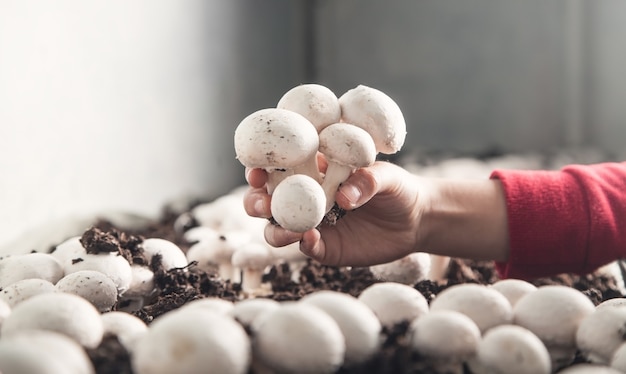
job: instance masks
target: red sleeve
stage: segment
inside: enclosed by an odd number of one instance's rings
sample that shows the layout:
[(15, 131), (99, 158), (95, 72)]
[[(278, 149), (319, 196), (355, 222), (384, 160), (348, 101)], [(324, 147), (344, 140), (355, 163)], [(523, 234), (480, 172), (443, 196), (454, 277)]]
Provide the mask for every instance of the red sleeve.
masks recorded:
[(626, 162), (589, 165), (571, 165), (559, 171), (512, 171), (496, 170), (490, 177), (502, 181), (506, 200), (510, 243), (509, 260), (495, 264), (501, 277), (528, 279), (564, 273), (588, 273), (607, 263), (626, 256)]

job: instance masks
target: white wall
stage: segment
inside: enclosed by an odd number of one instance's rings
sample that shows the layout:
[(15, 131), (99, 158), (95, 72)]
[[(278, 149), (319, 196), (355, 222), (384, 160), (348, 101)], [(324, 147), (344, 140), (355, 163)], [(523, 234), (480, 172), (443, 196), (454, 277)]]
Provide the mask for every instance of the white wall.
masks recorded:
[(285, 32), (295, 20), (292, 7), (281, 1), (267, 1), (264, 7), (246, 1), (159, 0), (107, 1), (60, 0), (51, 2), (29, 0), (0, 0), (0, 247), (25, 233), (71, 216), (87, 216), (101, 212), (124, 211), (155, 216), (166, 202), (186, 196), (216, 196), (243, 182), (243, 168), (235, 159), (231, 137), (238, 122), (251, 111), (274, 103), (285, 88), (293, 84), (299, 65), (293, 33)]

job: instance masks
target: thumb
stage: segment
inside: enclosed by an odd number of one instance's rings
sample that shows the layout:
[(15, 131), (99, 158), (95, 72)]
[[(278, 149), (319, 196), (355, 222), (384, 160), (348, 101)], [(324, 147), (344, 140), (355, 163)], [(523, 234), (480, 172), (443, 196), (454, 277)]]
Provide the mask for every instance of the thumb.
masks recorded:
[(337, 192), (335, 198), (338, 205), (343, 209), (352, 210), (361, 206), (368, 202), (372, 197), (383, 190), (392, 188), (401, 182), (403, 174), (407, 171), (396, 165), (388, 162), (378, 161), (368, 167), (357, 169), (346, 181), (342, 183)]

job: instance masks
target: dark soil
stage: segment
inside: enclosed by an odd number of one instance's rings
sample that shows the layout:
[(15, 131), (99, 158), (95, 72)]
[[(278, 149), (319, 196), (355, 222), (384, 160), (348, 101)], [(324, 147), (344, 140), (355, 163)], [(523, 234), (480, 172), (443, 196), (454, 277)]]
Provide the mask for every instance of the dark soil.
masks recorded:
[[(125, 230), (103, 221), (85, 233), (82, 239), (83, 244), (91, 251), (118, 251), (133, 263), (148, 264), (154, 271), (158, 291), (148, 303), (134, 314), (149, 324), (157, 317), (179, 307), (192, 300), (210, 296), (215, 296), (228, 300), (235, 301), (239, 299), (240, 285), (221, 281), (215, 274), (201, 271), (192, 263), (185, 269), (163, 270), (158, 257), (148, 259), (143, 256), (139, 245), (142, 239), (156, 237), (170, 240), (186, 250), (189, 246), (174, 229), (175, 213), (165, 212), (162, 219), (141, 230)], [(274, 266), (264, 279), (272, 284), (273, 292), (269, 297), (279, 301), (297, 300), (309, 293), (320, 290), (334, 290), (358, 296), (363, 289), (378, 282), (367, 268), (340, 268), (324, 266), (310, 260), (300, 273), (300, 283), (293, 283), (288, 265)], [(405, 322), (384, 331), (384, 343), (380, 352), (368, 362), (357, 367), (341, 368), (338, 372), (343, 374), (360, 373), (439, 373), (437, 365), (411, 352), (408, 345), (407, 331), (409, 324)], [(442, 290), (454, 284), (465, 283), (491, 284), (499, 279), (492, 263), (453, 259), (450, 264), (447, 283), (440, 285), (426, 279), (413, 286), (424, 295), (429, 302)], [(596, 304), (608, 299), (622, 296), (616, 286), (614, 279), (596, 274), (584, 276), (566, 274), (553, 277), (537, 279), (533, 283), (537, 285), (558, 284), (569, 286), (581, 291)], [(132, 373), (129, 355), (115, 337), (106, 337), (99, 347), (88, 352), (98, 373)], [(116, 307), (123, 308), (124, 304)]]

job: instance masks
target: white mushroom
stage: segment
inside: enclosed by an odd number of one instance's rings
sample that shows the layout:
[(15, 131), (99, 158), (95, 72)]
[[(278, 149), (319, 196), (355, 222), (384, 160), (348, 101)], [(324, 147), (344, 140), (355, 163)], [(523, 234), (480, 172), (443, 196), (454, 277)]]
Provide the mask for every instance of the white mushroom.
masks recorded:
[(266, 268), (275, 262), (271, 252), (266, 244), (255, 242), (250, 242), (240, 247), (232, 256), (232, 266), (242, 269), (242, 279), (241, 286), (242, 290), (245, 294), (257, 296), (271, 294), (271, 285), (268, 284), (264, 286), (262, 283), (262, 278)]
[(228, 311), (228, 315), (229, 315), (245, 327), (250, 327), (256, 319), (264, 313), (278, 309), (280, 306), (280, 302), (267, 298), (250, 298), (241, 300), (235, 303), (233, 308)]
[(479, 343), (475, 361), (470, 361), (470, 369), (474, 374), (489, 373), (534, 374), (551, 374), (551, 361), (549, 353), (542, 341), (534, 334), (525, 328), (514, 325), (499, 325), (486, 332)]
[(562, 370), (558, 371), (558, 374), (623, 374), (623, 371), (617, 370), (610, 367), (597, 364), (585, 363), (581, 363), (566, 368)]
[(319, 133), (319, 151), (325, 155), (328, 165), (322, 184), (326, 197), (326, 212), (332, 208), (335, 202), (335, 196), (337, 189), (356, 169), (369, 166), (374, 163), (376, 156), (376, 147), (372, 138), (367, 131), (359, 127), (346, 123), (336, 123), (328, 126)]
[(190, 374), (207, 371), (226, 374), (243, 374), (247, 373), (251, 359), (251, 351), (249, 338), (243, 328), (231, 318), (222, 314), (196, 309), (173, 311), (160, 316), (149, 326), (148, 331), (141, 336), (135, 344), (131, 358), (133, 372), (137, 374), (169, 374), (173, 373)]
[(504, 279), (496, 281), (490, 287), (501, 293), (509, 300), (510, 304), (514, 307), (518, 300), (526, 294), (537, 290), (537, 287), (531, 283), (524, 280), (518, 279)]
[(183, 305), (179, 310), (188, 310), (193, 308), (212, 312), (225, 315), (229, 313), (234, 307), (233, 302), (223, 299), (216, 297), (204, 297), (206, 298), (196, 299)]
[(367, 131), (373, 139), (376, 145), (377, 152), (387, 154), (393, 154), (399, 151), (403, 145), (406, 137), (406, 124), (402, 113), (396, 102), (386, 94), (379, 90), (364, 85), (360, 85), (343, 94), (339, 99), (342, 112), (342, 122), (349, 123), (360, 127)]
[(512, 323), (513, 317), (513, 310), (508, 300), (499, 292), (484, 285), (465, 283), (451, 286), (440, 292), (430, 304), (430, 311), (449, 310), (453, 310), (466, 315), (474, 321), (482, 333), (495, 326)]
[(3, 259), (2, 271), (0, 273), (0, 289), (21, 280), (34, 278), (46, 280), (54, 284), (63, 277), (64, 273), (62, 266), (52, 255), (43, 253), (27, 253), (29, 254), (15, 255)]
[(119, 295), (122, 295), (130, 286), (133, 276), (130, 263), (123, 257), (116, 253), (99, 253), (95, 254), (85, 254), (80, 257), (73, 259), (69, 262), (66, 262), (64, 266), (65, 275), (84, 270), (94, 270), (103, 273), (113, 280), (117, 288)]
[(614, 298), (606, 300), (597, 305), (596, 308), (597, 309), (608, 307), (619, 307), (626, 306), (626, 298), (622, 297), (618, 298)]
[(320, 84), (302, 84), (291, 89), (282, 96), (277, 105), (277, 108), (284, 109), (296, 112), (302, 115), (310, 121), (316, 128), (318, 133), (327, 126), (340, 121), (341, 115), (341, 110), (338, 99), (332, 90)]
[(0, 300), (0, 328), (1, 328), (4, 321), (11, 313), (11, 309), (10, 305), (1, 299)]
[(377, 279), (390, 282), (395, 282), (410, 285), (414, 285), (420, 281), (427, 278), (430, 269), (431, 259), (429, 254), (422, 252), (417, 252), (388, 263), (370, 266), (369, 269)]
[(28, 329), (38, 329), (58, 332), (70, 337), (86, 348), (96, 348), (103, 338), (103, 326), (100, 314), (96, 308), (88, 301), (76, 295), (58, 292), (36, 295), (22, 302), (15, 307), (10, 315), (3, 322), (0, 335), (4, 338)]
[(117, 311), (113, 311), (102, 314), (102, 319), (104, 330), (104, 336), (112, 335), (117, 337), (119, 341), (127, 351), (131, 352), (134, 348), (137, 341), (143, 334), (147, 332), (148, 327), (141, 319), (129, 313)]
[(541, 339), (551, 355), (553, 369), (558, 369), (572, 362), (576, 351), (576, 333), (582, 320), (594, 311), (594, 305), (587, 296), (575, 289), (566, 286), (556, 285), (539, 286), (536, 291), (529, 293), (518, 300), (514, 308), (514, 323), (528, 329)]
[(276, 187), (271, 200), (271, 212), (273, 217), (279, 225), (288, 230), (296, 232), (304, 232), (318, 226), (321, 222), (326, 212), (326, 201), (325, 194), (320, 184), (311, 178), (303, 174), (296, 174), (286, 178)]
[(82, 236), (74, 236), (64, 241), (55, 247), (51, 254), (54, 257), (58, 260), (64, 268), (69, 262), (71, 264), (72, 260), (83, 257), (86, 253), (85, 249), (80, 241)]
[(269, 369), (269, 372), (288, 373), (334, 373), (343, 365), (346, 346), (343, 335), (338, 325), (328, 314), (315, 306), (303, 303), (282, 303), (280, 308), (268, 312), (257, 318), (253, 326), (253, 346), (254, 358), (260, 366)]
[(118, 299), (117, 288), (113, 280), (103, 273), (93, 270), (82, 270), (67, 275), (57, 282), (56, 289), (60, 292), (70, 293), (81, 297), (92, 303), (100, 312), (106, 312), (112, 309)]
[(445, 372), (451, 373), (462, 372), (460, 365), (472, 358), (476, 353), (481, 336), (480, 331), (472, 319), (461, 313), (449, 309), (429, 313), (415, 320), (411, 323), (409, 331), (410, 343), (412, 350), (440, 365), (445, 365)]
[(32, 278), (30, 279), (25, 279), (11, 284), (3, 288), (0, 292), (0, 299), (7, 303), (12, 308), (21, 302), (33, 296), (43, 293), (52, 292), (56, 292), (56, 288), (55, 285), (45, 279)]
[(610, 366), (615, 369), (622, 371), (622, 372), (626, 372), (626, 342), (620, 345), (615, 351), (611, 359)]
[(303, 297), (299, 302), (308, 303), (318, 307), (330, 315), (337, 323), (345, 339), (346, 350), (345, 355), (345, 365), (361, 364), (371, 358), (379, 349), (381, 345), (381, 336), (382, 326), (377, 317), (369, 307), (356, 298), (348, 294), (335, 291), (317, 291)]
[(275, 108), (268, 108), (256, 111), (243, 119), (236, 129), (234, 137), (235, 150), (239, 161), (246, 167), (265, 169), (269, 174), (267, 185), (268, 193), (272, 194), (274, 189), (282, 179), (293, 174), (306, 174), (317, 181), (321, 180), (317, 162), (317, 152), (319, 145), (318, 132), (313, 124), (300, 114), (288, 110)]
[(124, 292), (123, 299), (130, 300), (128, 299), (143, 301), (145, 298), (151, 296), (155, 289), (154, 278), (154, 272), (149, 267), (138, 264), (131, 264), (131, 282), (127, 290)]
[(11, 336), (0, 338), (0, 372), (6, 374), (94, 374), (95, 370), (91, 361), (83, 348), (76, 342), (65, 335), (50, 331), (38, 330), (25, 330)]
[(225, 281), (238, 282), (240, 277), (240, 270), (232, 265), (232, 256), (243, 245), (251, 241), (250, 235), (246, 231), (240, 229), (221, 232), (215, 232), (215, 236), (205, 238), (189, 248), (186, 255), (189, 262), (193, 261), (197, 261), (199, 268), (206, 271), (214, 271), (216, 266), (220, 277)]
[(583, 356), (590, 362), (601, 364), (609, 364), (614, 353), (617, 349), (626, 339), (626, 307), (614, 307), (608, 308), (596, 308), (596, 310), (582, 319), (576, 333), (576, 341), (577, 347)]
[(421, 293), (411, 286), (393, 282), (382, 282), (373, 284), (362, 291), (358, 298), (362, 302), (366, 304), (377, 316), (383, 326), (390, 327), (398, 323), (405, 321), (411, 321), (428, 313), (429, 307), (427, 300)]
[(160, 256), (161, 260), (161, 264), (165, 270), (168, 270), (176, 268), (185, 268), (188, 264), (187, 259), (184, 252), (174, 243), (168, 240), (157, 238), (149, 238), (142, 241), (141, 248), (143, 249), (144, 255), (148, 260), (151, 260), (153, 256)]

